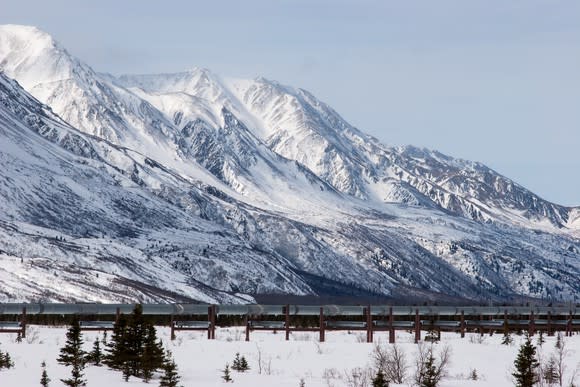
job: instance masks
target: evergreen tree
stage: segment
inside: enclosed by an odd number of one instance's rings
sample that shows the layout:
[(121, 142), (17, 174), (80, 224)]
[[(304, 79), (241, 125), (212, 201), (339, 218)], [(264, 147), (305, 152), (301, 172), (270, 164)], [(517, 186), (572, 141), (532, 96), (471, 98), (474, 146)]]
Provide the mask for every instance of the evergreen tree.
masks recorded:
[(65, 346), (60, 349), (60, 354), (57, 360), (60, 363), (66, 366), (74, 365), (75, 363), (82, 364), (83, 368), (86, 354), (82, 349), (83, 342), (79, 323), (78, 319), (75, 318), (66, 334), (66, 341)]
[(141, 376), (141, 362), (143, 353), (146, 330), (146, 325), (143, 317), (141, 304), (137, 304), (129, 317), (126, 325), (124, 328), (123, 336), (120, 347), (118, 348), (118, 360), (124, 373), (128, 372), (129, 375), (138, 377)]
[(48, 376), (46, 369), (46, 363), (43, 361), (41, 365), (42, 369), (42, 373), (40, 381), (41, 386), (44, 387), (48, 387), (51, 380)]
[(242, 372), (248, 371), (250, 368), (248, 363), (245, 357), (243, 355), (240, 360), (239, 367), (239, 371)]
[(57, 361), (62, 364), (68, 366), (72, 366), (71, 377), (68, 379), (60, 379), (64, 384), (70, 387), (77, 387), (86, 385), (83, 372), (85, 366), (86, 354), (82, 349), (83, 341), (81, 335), (80, 326), (78, 321), (75, 317), (66, 335), (67, 340), (64, 347), (60, 351), (60, 355)]
[(477, 373), (476, 369), (473, 369), (470, 374), (469, 378), (470, 380), (474, 380), (474, 381), (479, 379), (479, 377)]
[(421, 376), (421, 382), (420, 387), (436, 387), (439, 380), (437, 368), (435, 364), (435, 359), (431, 350), (429, 352), (425, 361), (424, 370)]
[(124, 380), (128, 380), (130, 376), (141, 377), (148, 382), (152, 377), (154, 372), (164, 367), (164, 354), (162, 344), (157, 338), (156, 331), (153, 325), (145, 321), (142, 311), (142, 305), (136, 305), (132, 313), (128, 318), (122, 315), (115, 324), (111, 338), (107, 346), (108, 353), (104, 360), (109, 367), (122, 371)]
[(61, 380), (66, 386), (73, 387), (77, 387), (86, 386), (86, 382), (84, 379), (83, 368), (82, 364), (78, 362), (73, 364), (72, 372), (71, 373), (71, 377), (68, 379), (61, 379)]
[(164, 373), (161, 378), (159, 386), (162, 387), (177, 387), (180, 379), (181, 379), (177, 372), (177, 366), (174, 360), (173, 360), (171, 352), (167, 350), (166, 359), (163, 367)]
[(372, 387), (388, 387), (389, 383), (386, 379), (384, 374), (381, 369), (379, 369), (375, 377), (373, 378), (372, 383)]
[(107, 345), (107, 352), (104, 361), (111, 369), (122, 370), (125, 362), (126, 350), (126, 337), (127, 319), (124, 315), (120, 315), (118, 319), (113, 326), (113, 330), (110, 341)]
[(233, 380), (231, 377), (230, 373), (230, 369), (229, 364), (226, 364), (226, 365), (223, 371), (222, 370), (223, 374), (222, 378), (226, 383), (229, 382), (233, 382)]
[(4, 368), (8, 368), (6, 369), (13, 368), (14, 364), (9, 353), (7, 352), (1, 352), (0, 350), (0, 369)]
[(103, 356), (100, 345), (101, 345), (99, 340), (100, 339), (96, 338), (93, 344), (93, 348), (91, 352), (87, 355), (87, 362), (89, 362), (97, 366), (100, 366), (102, 361), (103, 361)]
[(516, 387), (532, 387), (537, 381), (536, 369), (538, 369), (539, 363), (536, 357), (536, 348), (531, 342), (529, 335), (526, 335), (526, 341), (520, 347), (518, 355), (514, 363), (515, 370), (512, 374), (515, 379)]
[(150, 324), (147, 328), (147, 334), (144, 345), (143, 353), (141, 361), (143, 379), (147, 382), (150, 380), (154, 372), (159, 369), (164, 368), (165, 362), (164, 354), (162, 344), (161, 342), (157, 340), (156, 331), (155, 327)]
[(503, 326), (503, 336), (501, 344), (504, 345), (511, 345), (513, 342), (513, 340), (510, 334), (508, 325), (507, 320), (505, 320)]
[(305, 381), (302, 377), (300, 380), (299, 387), (305, 387)]
[(232, 363), (231, 369), (235, 371), (240, 371), (240, 366), (241, 368), (240, 362), (241, 364), (240, 354), (238, 353), (236, 353), (235, 357)]

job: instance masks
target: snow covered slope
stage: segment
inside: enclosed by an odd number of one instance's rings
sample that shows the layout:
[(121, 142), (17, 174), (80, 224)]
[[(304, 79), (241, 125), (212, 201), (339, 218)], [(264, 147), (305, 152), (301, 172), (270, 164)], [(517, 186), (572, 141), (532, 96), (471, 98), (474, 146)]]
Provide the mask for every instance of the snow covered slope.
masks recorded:
[[(175, 74), (112, 77), (97, 73), (67, 52), (47, 34), (33, 27), (0, 25), (0, 78), (2, 171), (0, 229), (3, 257), (12, 266), (3, 275), (10, 291), (4, 298), (31, 299), (44, 296), (13, 279), (26, 277), (29, 285), (49, 272), (77, 266), (62, 281), (72, 287), (68, 299), (82, 299), (85, 293), (111, 300), (122, 296), (122, 290), (98, 281), (134, 284), (130, 297), (177, 298), (176, 292), (187, 298), (242, 301), (238, 293), (345, 294), (403, 295), (441, 293), (456, 297), (505, 299), (518, 294), (554, 298), (571, 298), (580, 291), (580, 243), (574, 235), (578, 229), (578, 210), (551, 204), (481, 164), (448, 157), (437, 152), (411, 147), (388, 147), (348, 124), (334, 111), (307, 92), (262, 79), (250, 80), (223, 79), (202, 68)], [(29, 258), (44, 260), (44, 273), (38, 265), (25, 266)], [(90, 269), (101, 273), (98, 280), (83, 277)], [(46, 106), (40, 103), (5, 76), (12, 77)]]
[(254, 80), (223, 80), (206, 70), (197, 69), (186, 73), (120, 77), (119, 82), (150, 102), (170, 117), (178, 117), (180, 123), (206, 119), (218, 124), (217, 114), (203, 115), (174, 101), (177, 96), (187, 95), (191, 100), (188, 105), (205, 106), (204, 112), (210, 111), (212, 107), (227, 106), (252, 125), (254, 133), (273, 151), (289, 159), (298, 161), (339, 191), (362, 199), (380, 202), (395, 202), (439, 207), (456, 214), (483, 221), (517, 222), (528, 226), (541, 227), (547, 224), (557, 227), (565, 227), (571, 209), (547, 202), (522, 187), (481, 164), (452, 158), (439, 153), (412, 147), (387, 147), (348, 124), (331, 108), (304, 90), (291, 88), (262, 78)]
[[(241, 301), (237, 297), (203, 284), (210, 277), (213, 284), (227, 289), (230, 281), (239, 281), (252, 288), (239, 287), (246, 292), (260, 290), (276, 292), (304, 292), (310, 289), (270, 255), (252, 249), (232, 231), (201, 218), (211, 212), (210, 196), (145, 157), (134, 152), (82, 134), (61, 121), (37, 101), (24, 93), (17, 84), (0, 75), (0, 157), (3, 167), (0, 173), (0, 212), (1, 267), (2, 299), (76, 299), (105, 300), (142, 298), (156, 300), (181, 298), (214, 301)], [(161, 196), (172, 189), (181, 189), (182, 199), (176, 194), (173, 199), (182, 201), (182, 208), (164, 200)]]

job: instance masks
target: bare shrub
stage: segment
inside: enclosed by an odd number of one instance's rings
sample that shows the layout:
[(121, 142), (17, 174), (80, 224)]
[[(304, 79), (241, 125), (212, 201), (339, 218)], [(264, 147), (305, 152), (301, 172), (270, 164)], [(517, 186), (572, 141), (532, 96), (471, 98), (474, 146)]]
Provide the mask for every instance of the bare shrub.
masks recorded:
[(327, 387), (335, 387), (337, 382), (337, 380), (341, 380), (341, 375), (339, 371), (337, 369), (333, 368), (326, 368), (323, 372), (322, 378), (324, 379)]
[(242, 330), (237, 328), (236, 327), (233, 331), (234, 337), (233, 336), (234, 341), (241, 341), (242, 339)]
[(486, 339), (486, 337), (478, 333), (474, 333), (470, 335), (469, 336), (469, 342), (472, 344), (481, 344), (485, 343)]
[(261, 374), (263, 373), (267, 375), (271, 375), (273, 371), (272, 368), (272, 358), (271, 356), (267, 356), (267, 357), (263, 355), (261, 348), (257, 343), (256, 345), (257, 351), (257, 355), (258, 373)]
[(367, 338), (365, 334), (359, 333), (355, 335), (357, 343), (365, 343), (367, 342)]
[(292, 339), (295, 341), (310, 341), (312, 340), (312, 336), (308, 333), (293, 333), (292, 335)]
[(324, 353), (321, 343), (317, 342), (314, 342), (315, 349), (317, 354), (319, 354), (319, 355)]
[(438, 385), (441, 380), (447, 376), (451, 355), (451, 347), (447, 345), (441, 348), (437, 354), (432, 343), (429, 346), (419, 343), (416, 359), (416, 367), (414, 381), (417, 386), (430, 386), (434, 387)]
[(396, 344), (388, 347), (383, 346), (380, 344), (376, 344), (373, 349), (373, 353), (372, 354), (374, 366), (377, 370), (381, 370), (388, 381), (399, 384), (403, 384), (406, 378), (407, 371), (409, 367), (407, 362), (406, 355), (403, 349)]
[(362, 368), (358, 367), (353, 369), (349, 372), (345, 370), (345, 377), (344, 379), (347, 387), (369, 387), (371, 383), (373, 376), (373, 371), (369, 368)]
[(29, 344), (41, 343), (40, 340), (39, 330), (37, 327), (31, 326), (27, 326), (26, 333), (26, 342)]
[(566, 343), (562, 336), (561, 332), (558, 332), (558, 335), (553, 356), (555, 360), (556, 366), (556, 371), (558, 379), (559, 385), (563, 387), (563, 376), (566, 371), (565, 359), (569, 353)]

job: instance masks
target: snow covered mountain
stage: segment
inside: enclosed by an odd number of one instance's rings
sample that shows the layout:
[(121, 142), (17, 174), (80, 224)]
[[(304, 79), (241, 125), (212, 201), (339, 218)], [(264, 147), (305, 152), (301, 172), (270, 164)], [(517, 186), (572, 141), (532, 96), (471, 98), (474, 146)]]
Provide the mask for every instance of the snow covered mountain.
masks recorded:
[[(98, 73), (68, 53), (47, 34), (31, 26), (0, 26), (0, 117), (1, 196), (0, 233), (4, 299), (69, 299), (114, 300), (134, 298), (161, 300), (184, 298), (216, 302), (241, 302), (256, 294), (379, 294), (388, 295), (441, 293), (455, 297), (507, 299), (517, 294), (568, 300), (580, 292), (580, 210), (552, 204), (481, 164), (448, 157), (437, 152), (411, 147), (388, 147), (348, 124), (332, 109), (307, 92), (263, 79), (250, 80), (224, 79), (202, 68), (177, 74), (112, 76)], [(46, 279), (47, 274), (58, 275), (61, 283)]]

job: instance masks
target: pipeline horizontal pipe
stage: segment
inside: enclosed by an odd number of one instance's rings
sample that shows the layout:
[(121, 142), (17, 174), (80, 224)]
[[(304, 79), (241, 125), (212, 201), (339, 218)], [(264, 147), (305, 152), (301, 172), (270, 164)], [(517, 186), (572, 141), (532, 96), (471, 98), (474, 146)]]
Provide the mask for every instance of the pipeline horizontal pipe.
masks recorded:
[[(406, 306), (372, 305), (370, 311), (372, 316), (388, 316), (391, 309), (394, 316), (414, 316), (417, 310), (420, 316), (455, 316), (459, 317), (462, 313), (466, 316), (528, 316), (532, 314), (537, 317), (550, 315), (554, 317), (570, 316), (580, 317), (580, 306), (554, 307), (540, 306), (467, 306), (463, 307), (447, 306)], [(131, 313), (136, 304), (112, 304), (78, 303), (69, 304), (61, 303), (5, 303), (0, 305), (0, 315), (19, 315), (25, 307), (28, 315), (115, 315), (119, 311), (126, 314)], [(289, 305), (289, 316), (319, 316), (321, 306), (325, 316), (362, 316), (366, 306), (328, 305), (317, 306), (309, 305)], [(207, 315), (209, 304), (142, 304), (144, 315)], [(216, 305), (216, 315), (261, 315), (284, 316), (284, 305), (266, 305), (252, 304), (250, 305)]]

